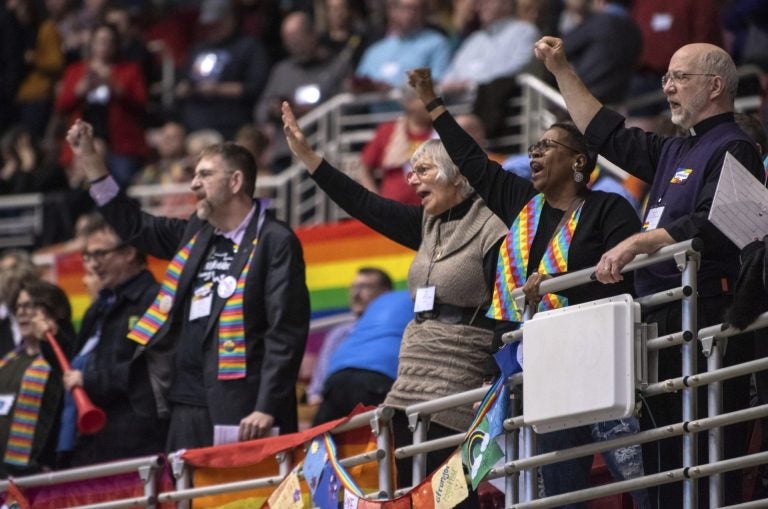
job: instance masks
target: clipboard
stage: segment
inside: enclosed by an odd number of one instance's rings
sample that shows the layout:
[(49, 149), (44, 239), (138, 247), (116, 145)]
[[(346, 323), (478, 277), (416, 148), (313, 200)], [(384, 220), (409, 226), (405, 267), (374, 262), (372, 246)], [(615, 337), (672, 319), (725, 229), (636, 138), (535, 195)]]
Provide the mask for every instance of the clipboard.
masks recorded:
[(761, 239), (768, 234), (768, 188), (753, 175), (730, 153), (726, 152), (718, 183), (708, 218), (711, 223), (716, 227), (740, 249), (753, 241)]

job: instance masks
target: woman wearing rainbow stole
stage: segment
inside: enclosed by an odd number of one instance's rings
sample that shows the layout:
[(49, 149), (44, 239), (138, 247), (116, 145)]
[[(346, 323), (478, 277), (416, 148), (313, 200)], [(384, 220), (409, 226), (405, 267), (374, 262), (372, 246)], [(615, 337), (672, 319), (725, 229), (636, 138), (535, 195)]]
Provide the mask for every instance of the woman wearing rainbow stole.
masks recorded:
[(44, 340), (46, 331), (50, 331), (59, 338), (62, 348), (66, 350), (73, 344), (74, 332), (70, 321), (71, 309), (66, 295), (57, 286), (41, 281), (31, 281), (23, 284), (15, 303), (15, 314), (18, 322), (21, 339), (19, 346), (0, 359), (0, 452), (0, 478), (32, 474), (44, 468), (55, 466), (53, 431), (59, 418), (59, 409), (63, 391), (61, 373), (51, 348)]
[[(409, 71), (409, 80), (430, 112), (435, 127), (453, 161), (493, 212), (508, 226), (509, 231), (500, 248), (492, 303), (487, 316), (501, 322), (520, 322), (523, 314), (511, 298), (512, 291), (523, 286), (528, 302), (539, 310), (552, 309), (609, 296), (634, 292), (631, 277), (616, 285), (588, 284), (557, 294), (538, 295), (538, 286), (542, 280), (567, 272), (594, 266), (605, 251), (641, 229), (639, 219), (629, 203), (620, 195), (588, 190), (589, 177), (596, 164), (596, 157), (588, 152), (585, 138), (572, 123), (555, 123), (528, 149), (531, 169), (531, 182), (505, 171), (499, 164), (489, 159), (484, 151), (456, 122), (435, 93), (428, 68)], [(637, 432), (637, 419), (616, 421), (537, 435), (539, 453), (571, 447), (603, 439), (615, 429), (615, 435)], [(546, 494), (550, 496), (588, 487), (592, 456), (542, 467)], [(605, 459), (614, 476), (620, 479), (643, 475), (640, 447), (605, 453)], [(647, 494), (643, 491), (635, 494), (640, 507), (646, 507)]]

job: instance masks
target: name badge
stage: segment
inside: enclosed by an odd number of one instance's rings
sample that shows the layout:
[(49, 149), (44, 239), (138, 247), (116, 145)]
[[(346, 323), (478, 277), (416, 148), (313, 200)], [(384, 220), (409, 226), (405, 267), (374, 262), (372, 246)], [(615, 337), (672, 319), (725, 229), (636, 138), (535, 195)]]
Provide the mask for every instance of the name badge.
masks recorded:
[(213, 298), (210, 284), (206, 284), (206, 285), (196, 289), (191, 301), (189, 316), (189, 320), (192, 321), (200, 318), (209, 316), (211, 311)]
[(414, 305), (414, 312), (419, 313), (417, 312), (431, 311), (434, 309), (435, 297), (435, 286), (431, 286), (429, 287), (422, 287), (417, 289)]
[(15, 394), (0, 394), (0, 415), (9, 415), (13, 407), (15, 399)]
[(647, 231), (652, 230), (657, 228), (661, 218), (664, 210), (664, 206), (657, 207), (651, 208), (648, 212), (642, 228), (643, 231)]

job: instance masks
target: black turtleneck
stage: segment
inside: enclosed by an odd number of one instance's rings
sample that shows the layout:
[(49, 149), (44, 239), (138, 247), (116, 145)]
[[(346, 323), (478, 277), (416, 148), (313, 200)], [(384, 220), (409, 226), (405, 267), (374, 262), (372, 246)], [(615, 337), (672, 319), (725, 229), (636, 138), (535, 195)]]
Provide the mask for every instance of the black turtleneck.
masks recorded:
[[(422, 206), (407, 205), (399, 202), (387, 199), (369, 191), (324, 160), (312, 176), (318, 185), (329, 197), (349, 214), (390, 239), (413, 250), (417, 250), (422, 240), (422, 225), (425, 212)], [(454, 221), (462, 219), (470, 209), (475, 198), (473, 195), (439, 216), (443, 221)], [(495, 277), (498, 250), (496, 246), (485, 254), (483, 268), (487, 283), (492, 287)]]

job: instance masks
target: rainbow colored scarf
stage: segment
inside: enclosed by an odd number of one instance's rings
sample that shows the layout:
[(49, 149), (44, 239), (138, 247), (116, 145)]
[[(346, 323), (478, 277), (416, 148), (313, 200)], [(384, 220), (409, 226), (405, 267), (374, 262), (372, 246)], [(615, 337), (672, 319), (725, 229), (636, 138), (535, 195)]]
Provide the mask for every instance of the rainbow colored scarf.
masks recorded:
[[(35, 433), (46, 385), (52, 368), (42, 356), (38, 355), (27, 368), (23, 375), (16, 401), (3, 463), (24, 467), (29, 464)], [(0, 362), (0, 369), (18, 357), (17, 350), (7, 353)]]
[[(492, 300), (487, 316), (492, 319), (518, 322), (522, 320), (522, 314), (511, 296), (514, 289), (524, 286), (527, 276), (527, 270), (531, 246), (535, 237), (545, 199), (543, 194), (538, 194), (531, 199), (517, 216), (501, 246), (498, 259), (496, 278)], [(569, 249), (583, 206), (583, 201), (573, 212), (568, 220), (552, 237), (538, 267), (538, 272), (542, 274), (553, 274), (566, 272)], [(567, 306), (567, 298), (554, 294), (548, 294), (543, 296), (538, 306), (539, 311)]]
[[(245, 331), (243, 313), (243, 296), (245, 284), (257, 242), (254, 238), (253, 246), (247, 262), (240, 274), (233, 294), (228, 298), (220, 315), (218, 337), (218, 380), (232, 380), (246, 377), (246, 362)], [(179, 278), (197, 238), (197, 234), (178, 251), (167, 267), (160, 289), (154, 301), (129, 333), (128, 338), (142, 345), (146, 345), (166, 321), (174, 304)], [(237, 253), (238, 246), (234, 246)]]

